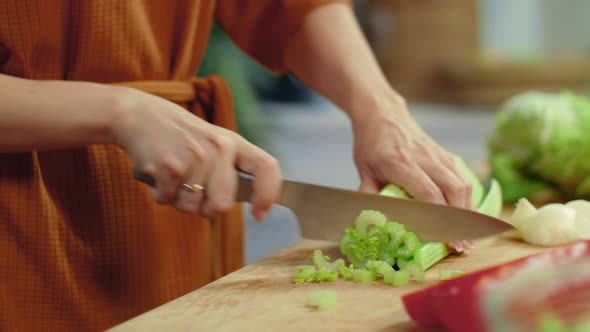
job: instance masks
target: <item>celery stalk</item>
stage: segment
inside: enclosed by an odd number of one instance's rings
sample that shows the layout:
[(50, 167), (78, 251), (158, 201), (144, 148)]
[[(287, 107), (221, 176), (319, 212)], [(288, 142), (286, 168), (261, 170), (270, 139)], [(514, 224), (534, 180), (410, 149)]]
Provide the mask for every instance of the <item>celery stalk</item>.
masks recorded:
[(417, 251), (414, 256), (414, 262), (424, 271), (425, 271), (449, 255), (450, 252), (446, 244), (437, 242), (423, 244)]

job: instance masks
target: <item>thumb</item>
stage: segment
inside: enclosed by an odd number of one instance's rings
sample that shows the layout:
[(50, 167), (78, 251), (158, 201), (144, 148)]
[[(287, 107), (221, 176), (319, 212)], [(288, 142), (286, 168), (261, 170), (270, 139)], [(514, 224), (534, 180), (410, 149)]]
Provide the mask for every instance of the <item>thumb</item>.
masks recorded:
[(360, 177), (361, 181), (359, 191), (363, 192), (372, 193), (378, 193), (381, 189), (378, 181), (373, 177), (369, 175), (360, 174), (362, 175)]

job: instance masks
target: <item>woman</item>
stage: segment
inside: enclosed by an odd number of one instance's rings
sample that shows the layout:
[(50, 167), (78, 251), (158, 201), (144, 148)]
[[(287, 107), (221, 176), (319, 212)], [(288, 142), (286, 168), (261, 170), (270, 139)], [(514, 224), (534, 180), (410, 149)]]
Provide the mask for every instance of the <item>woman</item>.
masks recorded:
[[(376, 192), (384, 183), (397, 182), (419, 199), (470, 208), (470, 187), (453, 163), (451, 156), (422, 131), (408, 113), (404, 101), (388, 84), (357, 27), (349, 2), (340, 0), (222, 0), (167, 1), (113, 0), (5, 0), (0, 3), (0, 255), (0, 330), (27, 330), (41, 327), (51, 330), (98, 330), (108, 328), (182, 295), (242, 266), (243, 226), (239, 207), (234, 204), (236, 169), (255, 175), (252, 215), (262, 221), (280, 190), (281, 172), (275, 159), (237, 135), (229, 91), (219, 77), (192, 79), (204, 52), (207, 38), (214, 18), (242, 49), (275, 73), (291, 72), (316, 91), (331, 100), (350, 116), (355, 142), (354, 155), (363, 191)], [(154, 177), (158, 183), (151, 190), (130, 175), (134, 167)]]

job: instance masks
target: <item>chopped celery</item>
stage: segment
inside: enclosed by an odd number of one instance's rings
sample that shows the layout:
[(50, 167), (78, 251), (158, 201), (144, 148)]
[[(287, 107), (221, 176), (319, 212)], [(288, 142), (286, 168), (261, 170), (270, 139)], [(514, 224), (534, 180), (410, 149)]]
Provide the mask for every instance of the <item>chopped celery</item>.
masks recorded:
[(314, 276), (314, 281), (320, 283), (325, 281), (330, 282), (336, 280), (338, 277), (338, 271), (332, 270), (324, 267), (320, 267)]
[(402, 237), (406, 232), (404, 225), (393, 221), (388, 221), (383, 227), (382, 231), (388, 235), (389, 235), (389, 239), (388, 243), (383, 243), (390, 249), (399, 247), (402, 241)]
[(320, 250), (315, 249), (313, 253), (313, 261), (315, 265), (318, 269), (324, 267), (331, 270), (338, 270), (341, 266), (345, 266), (345, 264), (344, 260), (340, 258), (331, 263), (329, 261), (329, 257), (324, 255), (323, 254), (321, 250)]
[(343, 266), (340, 266), (338, 271), (340, 275), (343, 279), (348, 280), (352, 279), (352, 275), (351, 268), (344, 266), (346, 265), (341, 265)]
[(440, 270), (439, 273), (439, 280), (447, 280), (463, 275), (464, 273), (463, 271), (451, 270)]
[(376, 280), (376, 275), (375, 271), (363, 269), (354, 269), (350, 272), (352, 272), (352, 280), (355, 282), (365, 283), (368, 282), (372, 282)]
[(424, 271), (428, 270), (428, 269), (441, 260), (448, 256), (450, 252), (446, 244), (435, 242), (430, 243), (423, 243), (414, 256), (414, 262)]
[(294, 283), (296, 284), (300, 284), (306, 282), (310, 282), (314, 281), (316, 272), (316, 266), (302, 265), (297, 267), (298, 272), (294, 278)]
[(404, 258), (398, 258), (397, 261), (397, 266), (400, 270), (405, 268), (405, 267), (409, 262), (409, 260)]
[(312, 291), (307, 294), (307, 304), (310, 306), (318, 307), (318, 309), (322, 310), (334, 308), (337, 304), (338, 300), (338, 295), (336, 291), (330, 290), (321, 290), (317, 291)]
[(368, 230), (370, 226), (383, 226), (387, 221), (387, 217), (382, 213), (378, 211), (370, 210), (363, 210), (356, 219), (355, 222), (357, 232), (362, 236), (366, 235)]
[(419, 240), (417, 236), (414, 232), (409, 231), (402, 235), (402, 245), (397, 249), (396, 254), (398, 257), (405, 258), (411, 258), (418, 249), (420, 245)]
[(419, 271), (418, 273), (417, 271), (415, 275), (414, 273), (414, 280), (418, 282), (424, 282), (425, 280), (425, 272), (423, 271)]
[(413, 261), (409, 261), (404, 267), (403, 270), (409, 272), (412, 277), (417, 281), (422, 282), (424, 281), (424, 272), (420, 266)]
[(400, 286), (407, 285), (409, 282), (410, 273), (407, 271), (388, 271), (384, 276), (384, 282), (387, 283), (391, 284), (394, 286)]
[(383, 275), (388, 271), (394, 271), (393, 267), (386, 262), (382, 261), (372, 261), (368, 263), (367, 264), (367, 269), (374, 271), (377, 275)]

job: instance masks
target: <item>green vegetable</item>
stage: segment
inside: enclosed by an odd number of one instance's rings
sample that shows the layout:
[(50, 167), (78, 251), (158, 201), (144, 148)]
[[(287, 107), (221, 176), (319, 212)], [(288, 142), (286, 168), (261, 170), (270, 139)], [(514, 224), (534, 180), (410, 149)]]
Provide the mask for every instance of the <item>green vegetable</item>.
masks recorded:
[(529, 198), (549, 189), (557, 190), (567, 200), (590, 197), (590, 159), (586, 158), (590, 151), (590, 98), (569, 92), (553, 93), (531, 91), (515, 95), (509, 99), (498, 109), (495, 120), (494, 129), (489, 141), (489, 149), (492, 168), (492, 176), (498, 180), (503, 190), (504, 202), (513, 202), (523, 197)]
[(419, 247), (421, 245), (416, 234), (412, 232), (407, 232), (402, 235), (402, 243), (400, 247), (396, 249), (395, 256), (402, 258), (408, 258), (412, 257)]
[(408, 272), (415, 280), (420, 282), (424, 281), (424, 270), (414, 261), (410, 261), (412, 262), (409, 262), (404, 266), (402, 270)]
[(294, 278), (294, 283), (296, 284), (300, 284), (306, 282), (311, 282), (315, 280), (316, 268), (315, 266), (304, 265), (296, 267), (298, 272)]
[(321, 310), (330, 309), (336, 307), (338, 302), (338, 295), (336, 291), (330, 290), (320, 290), (316, 291), (312, 291), (307, 294), (307, 305), (316, 307)]
[(451, 270), (440, 270), (439, 273), (439, 280), (447, 280), (452, 279), (459, 276), (463, 275), (464, 273), (463, 271)]
[(353, 269), (352, 272), (352, 280), (355, 282), (363, 283), (376, 281), (376, 272), (371, 270), (363, 269)]
[(410, 273), (407, 271), (388, 271), (384, 276), (384, 282), (387, 283), (391, 284), (396, 287), (401, 286), (407, 285), (409, 282)]
[(387, 221), (386, 216), (380, 212), (371, 210), (363, 210), (360, 214), (355, 221), (356, 225), (356, 229), (359, 235), (363, 236), (367, 234), (367, 231), (370, 226), (383, 226)]
[(404, 258), (398, 258), (397, 261), (397, 265), (398, 269), (404, 269), (405, 267), (409, 262), (409, 260)]
[(332, 270), (339, 270), (341, 266), (345, 266), (345, 263), (343, 259), (338, 259), (331, 263), (329, 261), (329, 257), (324, 255), (323, 254), (321, 250), (314, 250), (313, 255), (313, 261), (316, 267), (319, 268), (323, 267)]
[(446, 244), (442, 243), (425, 243), (419, 248), (414, 257), (414, 262), (424, 271), (425, 271), (438, 262), (444, 258), (449, 255), (450, 252)]
[(479, 212), (490, 216), (495, 217), (499, 216), (502, 210), (503, 206), (502, 190), (500, 184), (496, 179), (492, 179), (489, 190), (478, 208)]
[(326, 268), (327, 267), (320, 267), (316, 273), (315, 273), (313, 281), (318, 283), (335, 281), (338, 277), (338, 271)]
[(340, 266), (338, 271), (340, 275), (343, 279), (348, 280), (352, 279), (352, 273), (351, 268), (347, 267), (343, 265), (344, 266)]
[(314, 250), (313, 255), (313, 259), (315, 266), (305, 265), (298, 266), (298, 271), (294, 279), (294, 284), (299, 284), (307, 282), (314, 282), (318, 283), (335, 281), (340, 274), (345, 279), (350, 279), (351, 275), (350, 270), (346, 267), (343, 259), (338, 259), (333, 262), (329, 262), (329, 257), (323, 255), (322, 250)]
[(414, 280), (418, 282), (424, 282), (425, 280), (425, 272), (423, 271), (419, 271), (414, 274)]
[(394, 271), (393, 267), (386, 262), (382, 261), (372, 261), (368, 263), (367, 264), (367, 269), (373, 271), (378, 275), (383, 276), (386, 272), (390, 271)]

